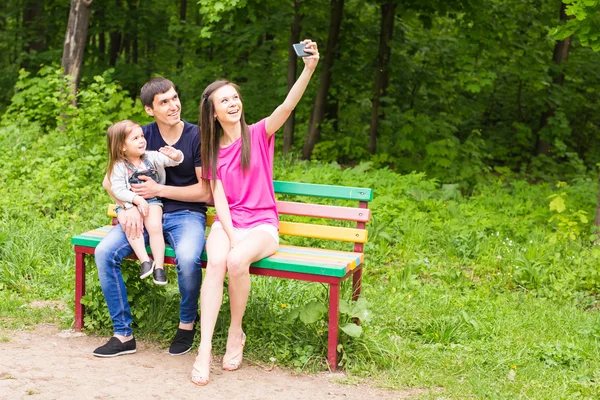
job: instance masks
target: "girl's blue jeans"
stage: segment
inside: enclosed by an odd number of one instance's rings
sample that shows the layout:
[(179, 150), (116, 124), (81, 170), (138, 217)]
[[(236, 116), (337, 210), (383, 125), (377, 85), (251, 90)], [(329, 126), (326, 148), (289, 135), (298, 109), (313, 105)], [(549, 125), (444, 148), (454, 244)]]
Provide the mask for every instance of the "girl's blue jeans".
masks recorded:
[[(163, 214), (163, 232), (166, 242), (175, 250), (179, 289), (181, 296), (179, 317), (181, 323), (190, 323), (195, 321), (198, 311), (198, 306), (202, 276), (201, 265), (201, 255), (204, 248), (205, 238), (206, 214), (190, 211), (181, 211)], [(95, 258), (100, 282), (113, 323), (114, 334), (128, 336), (132, 334), (132, 318), (125, 285), (121, 271), (121, 261), (128, 255), (133, 253), (132, 249), (121, 226), (117, 223), (95, 249)], [(148, 234), (144, 231), (145, 240), (148, 245)]]

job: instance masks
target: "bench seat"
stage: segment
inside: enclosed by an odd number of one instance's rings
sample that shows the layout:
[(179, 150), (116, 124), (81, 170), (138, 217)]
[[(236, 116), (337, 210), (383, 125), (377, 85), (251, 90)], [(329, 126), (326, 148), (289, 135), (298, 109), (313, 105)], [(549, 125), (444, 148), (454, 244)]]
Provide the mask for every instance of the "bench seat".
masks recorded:
[[(279, 245), (278, 252), (251, 265), (256, 268), (293, 272), (335, 277), (342, 277), (362, 264), (364, 260), (364, 254), (362, 253), (285, 245)], [(72, 245), (77, 246), (95, 248), (113, 226), (107, 225), (72, 237)], [(166, 244), (165, 257), (175, 257), (174, 250)], [(202, 261), (207, 262), (206, 250), (202, 252)], [(147, 246), (148, 255), (152, 250)]]

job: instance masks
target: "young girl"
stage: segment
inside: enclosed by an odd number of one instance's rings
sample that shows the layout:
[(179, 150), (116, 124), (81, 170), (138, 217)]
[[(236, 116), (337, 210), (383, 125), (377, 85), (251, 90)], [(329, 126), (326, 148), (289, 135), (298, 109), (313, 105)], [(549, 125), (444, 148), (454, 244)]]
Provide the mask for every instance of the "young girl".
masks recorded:
[(131, 208), (136, 204), (144, 219), (144, 225), (149, 236), (149, 240), (155, 262), (151, 262), (146, 250), (143, 236), (133, 239), (128, 238), (129, 243), (141, 263), (140, 278), (145, 278), (153, 273), (153, 283), (164, 286), (167, 282), (164, 267), (164, 257), (165, 245), (162, 229), (162, 201), (156, 197), (147, 200), (131, 191), (131, 184), (144, 182), (138, 178), (141, 174), (148, 176), (163, 185), (166, 177), (164, 168), (180, 164), (183, 160), (183, 153), (169, 146), (162, 147), (157, 151), (146, 151), (146, 141), (140, 125), (128, 120), (124, 120), (116, 123), (107, 130), (107, 141), (109, 154), (108, 175), (110, 181), (112, 193), (123, 205), (116, 208), (117, 213), (122, 210)]
[(241, 364), (246, 337), (242, 329), (242, 321), (250, 289), (249, 267), (251, 263), (275, 253), (278, 247), (278, 218), (272, 181), (273, 177), (274, 134), (285, 122), (301, 98), (318, 63), (319, 55), (316, 43), (305, 39), (305, 51), (311, 55), (303, 58), (305, 65), (304, 70), (288, 94), (284, 102), (268, 117), (250, 126), (246, 125), (239, 88), (229, 81), (215, 81), (204, 90), (200, 104), (201, 158), (204, 184), (210, 184), (217, 215), (207, 240), (208, 263), (201, 291), (201, 341), (191, 377), (192, 382), (199, 386), (206, 385), (209, 381), (213, 332), (222, 301), (224, 277), (229, 273), (229, 292), (231, 316), (226, 352), (223, 358), (223, 369), (231, 371), (238, 369)]

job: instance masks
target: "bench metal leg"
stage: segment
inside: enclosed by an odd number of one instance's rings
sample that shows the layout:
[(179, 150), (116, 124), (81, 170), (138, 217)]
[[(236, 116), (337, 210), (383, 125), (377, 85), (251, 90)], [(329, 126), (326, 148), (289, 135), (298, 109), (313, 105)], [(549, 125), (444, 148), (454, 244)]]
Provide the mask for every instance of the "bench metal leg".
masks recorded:
[(85, 254), (80, 252), (76, 252), (75, 275), (75, 313), (74, 330), (82, 330), (83, 326), (84, 307), (81, 303), (81, 299), (85, 292)]
[(329, 286), (330, 290), (329, 297), (328, 346), (328, 362), (332, 371), (337, 370), (337, 355), (339, 316), (339, 307), (340, 283), (331, 283)]

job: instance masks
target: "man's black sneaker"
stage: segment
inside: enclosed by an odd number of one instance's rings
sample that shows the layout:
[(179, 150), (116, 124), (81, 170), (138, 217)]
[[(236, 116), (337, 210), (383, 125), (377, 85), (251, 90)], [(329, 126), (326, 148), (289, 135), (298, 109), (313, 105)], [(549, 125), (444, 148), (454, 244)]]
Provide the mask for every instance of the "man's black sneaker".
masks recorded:
[(119, 339), (113, 336), (105, 345), (99, 347), (94, 350), (93, 355), (99, 357), (114, 357), (122, 355), (131, 354), (136, 353), (136, 343), (135, 338), (125, 342), (121, 342)]
[(165, 285), (167, 284), (167, 280), (165, 270), (162, 268), (154, 268), (153, 275), (153, 282), (158, 285)]
[(154, 264), (153, 260), (148, 260), (150, 261), (145, 261), (141, 263), (140, 272), (140, 278), (143, 279), (149, 276), (153, 273), (154, 268)]
[(191, 350), (196, 330), (196, 324), (199, 320), (199, 314), (194, 322), (192, 330), (185, 330), (178, 327), (175, 337), (171, 343), (169, 350), (169, 354), (174, 356), (179, 355), (185, 354)]

